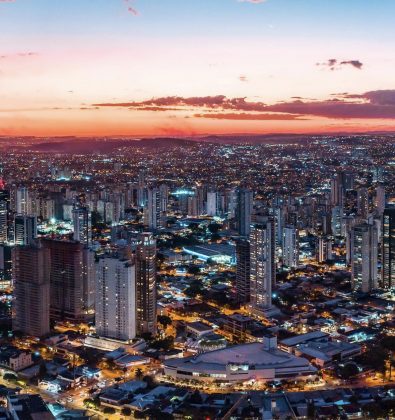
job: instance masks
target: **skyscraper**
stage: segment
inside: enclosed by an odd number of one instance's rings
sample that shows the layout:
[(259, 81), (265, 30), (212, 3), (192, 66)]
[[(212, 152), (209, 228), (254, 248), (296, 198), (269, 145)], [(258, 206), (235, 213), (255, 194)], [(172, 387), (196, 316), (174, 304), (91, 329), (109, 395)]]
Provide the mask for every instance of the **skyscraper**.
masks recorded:
[(380, 184), (376, 186), (376, 191), (375, 204), (376, 208), (379, 215), (383, 214), (386, 204), (386, 200), (385, 189), (384, 185)]
[(95, 309), (95, 322), (97, 334), (104, 337), (122, 340), (132, 340), (136, 335), (136, 298), (135, 267), (132, 262), (125, 259), (121, 259), (116, 255), (106, 255), (100, 259), (96, 265)]
[(343, 209), (341, 206), (337, 206), (332, 208), (331, 217), (331, 226), (332, 234), (333, 236), (338, 237), (342, 235), (342, 227)]
[(49, 249), (50, 267), (50, 286), (51, 318), (54, 320), (66, 320), (74, 322), (78, 322), (85, 321), (93, 317), (94, 299), (94, 253), (78, 242), (73, 241), (51, 240), (47, 239), (43, 241), (45, 246)]
[(216, 216), (218, 212), (218, 193), (214, 191), (211, 191), (207, 192), (207, 215), (212, 216)]
[(250, 244), (248, 240), (244, 239), (240, 239), (236, 241), (236, 290), (237, 298), (238, 302), (242, 304), (250, 302)]
[(359, 189), (358, 188), (357, 205), (357, 212), (359, 216), (363, 219), (367, 219), (369, 211), (369, 196), (367, 188), (363, 187)]
[(237, 190), (236, 218), (238, 233), (242, 236), (248, 236), (250, 232), (251, 218), (253, 207), (253, 193), (249, 190), (241, 188)]
[(73, 208), (72, 214), (73, 222), (73, 239), (78, 242), (81, 242), (84, 246), (89, 247), (91, 244), (92, 239), (91, 220), (91, 214), (88, 208), (84, 207)]
[(331, 204), (334, 206), (343, 206), (344, 187), (343, 184), (343, 174), (339, 171), (331, 180)]
[(297, 229), (291, 225), (286, 225), (283, 230), (283, 248), (282, 246), (283, 254), (283, 264), (288, 267), (292, 268), (296, 268), (298, 266), (299, 256), (298, 244), (298, 240), (297, 235), (298, 237)]
[(31, 209), (31, 205), (29, 193), (28, 189), (25, 187), (19, 187), (16, 191), (16, 212), (19, 214), (30, 214)]
[(2, 243), (7, 242), (8, 238), (8, 208), (7, 201), (0, 196), (0, 243)]
[(272, 222), (269, 221), (264, 224), (259, 224), (252, 226), (249, 237), (250, 245), (250, 302), (253, 308), (258, 309), (263, 309), (271, 306), (272, 290), (272, 283), (274, 283), (273, 272), (274, 260), (272, 250), (274, 246), (274, 238), (272, 226)]
[(136, 252), (136, 304), (137, 334), (148, 333), (156, 334), (156, 248), (156, 242), (151, 232), (146, 232), (141, 234), (139, 243)]
[(35, 216), (20, 215), (16, 215), (14, 219), (14, 243), (17, 245), (30, 245), (34, 242), (37, 237), (37, 220)]
[(147, 218), (147, 225), (150, 230), (154, 230), (159, 229), (162, 225), (162, 204), (160, 190), (156, 188), (148, 190)]
[(321, 236), (318, 238), (317, 245), (317, 250), (316, 254), (317, 256), (317, 260), (319, 263), (323, 263), (329, 260), (332, 260), (333, 256), (332, 249), (332, 239), (329, 237), (325, 236)]
[(147, 200), (146, 178), (146, 173), (144, 169), (139, 172), (138, 178), (138, 182), (137, 201), (138, 207), (145, 207)]
[(378, 271), (377, 267), (378, 259), (378, 241), (377, 228), (373, 225), (364, 223), (355, 226), (352, 228), (351, 237), (351, 255), (352, 277), (352, 286), (354, 291), (370, 292), (373, 289), (377, 288), (377, 281)]
[(50, 268), (49, 250), (38, 245), (36, 246), (18, 246), (13, 249), (12, 253), (13, 269), (14, 299), (14, 308), (15, 316), (13, 322), (13, 330), (37, 337), (44, 336), (50, 332), (49, 313), (50, 315), (50, 282), (49, 278)]
[(383, 213), (382, 236), (382, 287), (387, 290), (395, 287), (395, 207), (390, 208), (386, 208)]

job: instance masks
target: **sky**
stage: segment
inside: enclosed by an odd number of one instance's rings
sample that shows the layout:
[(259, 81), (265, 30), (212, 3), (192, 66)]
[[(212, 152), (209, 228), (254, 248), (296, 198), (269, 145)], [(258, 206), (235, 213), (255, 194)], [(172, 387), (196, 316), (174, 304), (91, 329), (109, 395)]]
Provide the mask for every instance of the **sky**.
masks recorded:
[(395, 47), (395, 0), (66, 0), (0, 0), (0, 135), (76, 136), (114, 136), (189, 135), (253, 133), (310, 133), (395, 131)]

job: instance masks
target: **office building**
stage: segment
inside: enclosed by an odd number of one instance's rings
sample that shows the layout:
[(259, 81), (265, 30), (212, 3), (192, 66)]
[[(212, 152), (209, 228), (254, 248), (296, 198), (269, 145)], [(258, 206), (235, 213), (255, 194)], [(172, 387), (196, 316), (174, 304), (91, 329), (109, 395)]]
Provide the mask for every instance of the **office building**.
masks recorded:
[(38, 246), (17, 246), (12, 250), (14, 297), (14, 310), (15, 316), (13, 320), (13, 330), (18, 331), (30, 336), (40, 337), (50, 333), (50, 266), (49, 249), (36, 245)]
[(156, 334), (156, 252), (156, 243), (151, 232), (146, 232), (141, 234), (139, 242), (136, 251), (136, 307), (137, 329), (137, 334), (148, 333)]
[(116, 255), (104, 255), (96, 264), (95, 310), (95, 319), (96, 331), (99, 336), (109, 338), (127, 341), (133, 339), (136, 335), (136, 299), (135, 266), (132, 262), (125, 259), (121, 259)]

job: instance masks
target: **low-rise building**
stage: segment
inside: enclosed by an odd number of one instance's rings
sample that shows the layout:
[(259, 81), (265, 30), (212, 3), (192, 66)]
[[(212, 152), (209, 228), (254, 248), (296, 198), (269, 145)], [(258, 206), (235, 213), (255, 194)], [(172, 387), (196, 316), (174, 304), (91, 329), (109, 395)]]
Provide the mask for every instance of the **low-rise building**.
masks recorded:
[(204, 382), (220, 381), (226, 383), (234, 383), (255, 380), (269, 381), (276, 380), (315, 377), (317, 369), (309, 363), (306, 359), (292, 355), (278, 349), (275, 336), (265, 337), (264, 343), (253, 343), (238, 345), (185, 358), (168, 360), (164, 364), (165, 375), (169, 376), (174, 379), (189, 380), (193, 379)]
[(18, 349), (12, 346), (8, 346), (0, 348), (0, 366), (11, 370), (15, 372), (25, 369), (33, 364), (31, 352), (27, 351)]

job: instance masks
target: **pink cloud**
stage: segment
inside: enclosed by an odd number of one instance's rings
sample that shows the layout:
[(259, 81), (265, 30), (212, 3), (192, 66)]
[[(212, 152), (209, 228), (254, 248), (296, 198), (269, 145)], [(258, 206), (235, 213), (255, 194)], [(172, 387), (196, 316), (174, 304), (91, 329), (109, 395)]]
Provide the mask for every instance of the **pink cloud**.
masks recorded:
[(199, 97), (188, 97), (174, 96), (148, 99), (144, 101), (118, 102), (96, 103), (91, 106), (127, 108), (131, 110), (150, 111), (188, 111), (192, 109), (203, 111), (195, 115), (201, 118), (224, 119), (273, 119), (297, 119), (301, 117), (311, 116), (341, 119), (395, 119), (395, 90), (379, 90), (366, 92), (362, 94), (342, 94), (326, 100), (304, 100), (298, 99), (269, 105), (263, 102), (256, 102), (248, 101), (245, 97), (229, 98), (223, 95)]

